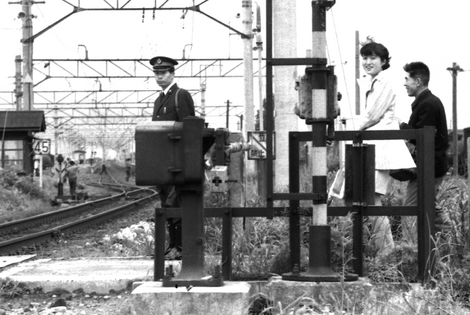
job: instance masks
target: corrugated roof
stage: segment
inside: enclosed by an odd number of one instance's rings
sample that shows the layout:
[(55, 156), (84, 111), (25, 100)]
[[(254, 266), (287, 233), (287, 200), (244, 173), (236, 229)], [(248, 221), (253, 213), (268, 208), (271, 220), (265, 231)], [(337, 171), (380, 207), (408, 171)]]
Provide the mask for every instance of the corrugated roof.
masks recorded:
[(6, 131), (25, 131), (42, 132), (46, 130), (44, 111), (0, 111), (0, 131), (3, 131), (6, 127)]

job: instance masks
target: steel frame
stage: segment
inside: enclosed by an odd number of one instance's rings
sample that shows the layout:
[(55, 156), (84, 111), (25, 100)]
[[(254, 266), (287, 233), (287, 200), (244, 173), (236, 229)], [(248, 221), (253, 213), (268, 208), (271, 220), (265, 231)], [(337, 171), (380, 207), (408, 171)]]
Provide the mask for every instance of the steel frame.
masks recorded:
[[(152, 77), (150, 68), (148, 64), (148, 59), (120, 59), (116, 60), (104, 59), (88, 59), (88, 50), (84, 59), (36, 59), (32, 60), (36, 74), (41, 74), (41, 78), (37, 80), (35, 86), (53, 78), (96, 79), (105, 78), (110, 79), (135, 78), (147, 80)], [(62, 0), (71, 7), (71, 12), (28, 38), (23, 38), (22, 43), (31, 43), (38, 37), (76, 13), (91, 11), (109, 12), (114, 11), (138, 11), (142, 12), (144, 20), (146, 12), (153, 12), (153, 19), (156, 11), (183, 11), (183, 17), (190, 11), (200, 14), (225, 27), (243, 38), (247, 38), (250, 36), (226, 24), (203, 11), (203, 5), (209, 0), (202, 0), (197, 3), (193, 1), (191, 6), (168, 7), (166, 1), (157, 6), (156, 1), (148, 1), (144, 4), (140, 1), (127, 0), (123, 2), (103, 0), (98, 3), (96, 1)], [(178, 68), (189, 69), (189, 75), (184, 74), (178, 77), (188, 79), (198, 79), (202, 85), (209, 78), (242, 78), (243, 74), (239, 71), (244, 61), (240, 58), (188, 59), (186, 59), (183, 50), (183, 57)], [(0, 91), (0, 107), (5, 105), (13, 109), (15, 104), (13, 92)], [(11, 94), (11, 101), (1, 95), (5, 93)], [(81, 69), (87, 69), (86, 73), (81, 73)], [(70, 117), (74, 120), (82, 117)], [(135, 115), (141, 117), (143, 113)], [(211, 71), (216, 68), (218, 72)], [(95, 98), (95, 105), (97, 102), (98, 98)], [(36, 109), (41, 109), (39, 105)]]
[[(361, 202), (354, 202), (355, 206), (333, 207), (328, 207), (328, 216), (345, 216), (353, 214), (353, 271), (360, 276), (364, 276), (363, 265), (363, 251), (362, 234), (363, 216), (416, 216), (418, 225), (417, 229), (418, 237), (418, 273), (417, 277), (421, 283), (427, 282), (434, 273), (435, 263), (434, 241), (435, 229), (434, 223), (435, 215), (435, 200), (425, 196), (434, 196), (434, 128), (427, 126), (422, 129), (399, 130), (393, 131), (336, 131), (334, 137), (334, 141), (353, 141), (353, 143), (360, 143), (365, 140), (408, 139), (416, 139), (418, 155), (417, 159), (418, 175), (418, 206), (368, 206)], [(286, 207), (251, 207), (239, 208), (235, 207), (211, 208), (204, 208), (204, 217), (219, 217), (223, 219), (222, 277), (226, 280), (231, 280), (232, 240), (232, 219), (238, 217), (289, 217), (289, 237), (291, 266), (293, 269), (295, 264), (300, 265), (300, 216), (311, 216), (312, 208), (302, 208), (298, 205), (300, 200), (313, 200), (316, 194), (299, 192), (300, 184), (300, 177), (298, 165), (299, 157), (299, 146), (301, 142), (307, 142), (312, 140), (312, 132), (289, 132), (289, 193), (275, 194), (276, 200), (289, 200), (289, 210), (286, 214)], [(180, 218), (183, 210), (179, 208), (156, 208), (156, 227), (164, 228), (166, 218)], [(164, 277), (164, 256), (162, 251), (160, 255), (156, 254), (154, 276), (155, 282)], [(164, 247), (164, 237), (156, 239), (156, 245), (159, 249)]]
[[(267, 0), (266, 18), (267, 22), (266, 55), (266, 99), (267, 163), (267, 192), (266, 207), (254, 208), (205, 208), (204, 217), (223, 217), (223, 228), (222, 275), (224, 279), (231, 280), (231, 266), (232, 248), (231, 243), (232, 217), (261, 217), (272, 218), (276, 216), (286, 216), (286, 208), (273, 206), (273, 200), (289, 200), (289, 223), (291, 263), (292, 269), (296, 263), (300, 266), (300, 216), (311, 216), (312, 209), (300, 209), (299, 200), (314, 200), (325, 197), (314, 193), (299, 193), (299, 185), (298, 150), (300, 142), (312, 141), (313, 136), (312, 132), (289, 132), (289, 193), (275, 193), (273, 186), (273, 148), (272, 144), (273, 130), (273, 66), (289, 65), (293, 66), (319, 64), (324, 61), (314, 58), (273, 58), (272, 51), (272, 0)], [(434, 198), (425, 198), (434, 194), (434, 129), (427, 126), (423, 129), (416, 130), (378, 131), (337, 131), (331, 140), (361, 143), (366, 140), (405, 139), (416, 139), (418, 151), (418, 203), (417, 207), (391, 206), (367, 206), (362, 202), (357, 202), (353, 207), (328, 207), (328, 216), (345, 216), (353, 212), (353, 254), (355, 258), (353, 262), (353, 270), (360, 276), (364, 276), (363, 267), (362, 220), (363, 216), (395, 215), (416, 216), (418, 220), (418, 279), (424, 283), (433, 275), (435, 262), (433, 235), (435, 235), (434, 218)], [(156, 209), (156, 227), (165, 228), (165, 218), (172, 218), (181, 217), (182, 208), (167, 208), (165, 209)], [(164, 278), (164, 255), (156, 253), (154, 279), (158, 280)], [(164, 247), (164, 237), (155, 241), (160, 249)]]

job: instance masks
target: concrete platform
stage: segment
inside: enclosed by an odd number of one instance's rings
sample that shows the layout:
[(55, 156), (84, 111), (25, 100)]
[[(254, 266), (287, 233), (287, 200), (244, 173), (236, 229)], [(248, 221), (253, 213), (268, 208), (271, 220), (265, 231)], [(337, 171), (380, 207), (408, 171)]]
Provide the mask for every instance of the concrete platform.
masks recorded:
[(137, 315), (157, 314), (164, 315), (183, 315), (194, 314), (217, 315), (221, 314), (228, 315), (244, 315), (248, 314), (251, 284), (244, 282), (233, 282), (225, 281), (223, 286), (217, 287), (162, 287), (162, 282), (147, 282), (140, 285), (131, 293), (134, 295), (133, 303), (134, 309)]
[[(153, 268), (154, 264), (153, 259), (140, 257), (132, 258), (108, 258), (59, 260), (49, 259), (35, 259), (34, 255), (27, 255), (23, 256), (0, 256), (0, 280), (4, 280), (8, 279), (24, 283), (30, 288), (41, 287), (44, 292), (49, 292), (59, 288), (72, 292), (77, 289), (82, 289), (86, 292), (95, 292), (99, 294), (107, 294), (111, 290), (117, 291), (124, 290), (132, 291), (132, 283), (140, 281), (149, 281), (153, 280)], [(181, 265), (181, 261), (169, 261), (165, 264), (172, 264), (175, 271), (178, 272)]]
[(19, 263), (27, 261), (36, 257), (36, 255), (19, 255), (15, 256), (0, 256), (0, 271), (5, 268), (11, 266), (19, 264)]

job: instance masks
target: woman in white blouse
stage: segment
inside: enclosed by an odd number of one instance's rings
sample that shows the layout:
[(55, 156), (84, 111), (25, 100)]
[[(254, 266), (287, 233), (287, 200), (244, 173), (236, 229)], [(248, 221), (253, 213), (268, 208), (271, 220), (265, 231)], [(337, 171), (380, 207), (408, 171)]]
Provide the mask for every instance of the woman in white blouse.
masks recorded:
[[(367, 43), (361, 48), (360, 53), (362, 57), (362, 65), (365, 72), (369, 75), (370, 81), (366, 90), (365, 109), (363, 113), (356, 122), (355, 130), (399, 130), (399, 124), (395, 117), (395, 104), (396, 96), (393, 90), (393, 86), (385, 70), (390, 67), (390, 58), (388, 50), (384, 45), (372, 41)], [(378, 140), (367, 142), (375, 145), (375, 205), (381, 205), (381, 196), (386, 194), (389, 188), (392, 179), (389, 175), (389, 170), (415, 167), (415, 164), (403, 140)], [(392, 235), (388, 217), (384, 216), (369, 217), (371, 222), (373, 231), (374, 242), (379, 254), (388, 254), (394, 247), (394, 241)]]

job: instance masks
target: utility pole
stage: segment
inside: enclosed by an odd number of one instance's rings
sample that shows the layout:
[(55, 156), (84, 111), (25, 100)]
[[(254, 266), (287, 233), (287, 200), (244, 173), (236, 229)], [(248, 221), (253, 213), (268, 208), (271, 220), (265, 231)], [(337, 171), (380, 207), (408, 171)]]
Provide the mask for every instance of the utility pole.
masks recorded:
[(28, 111), (32, 110), (33, 104), (33, 81), (32, 68), (33, 46), (33, 42), (25, 42), (25, 40), (33, 35), (33, 31), (31, 9), (32, 1), (22, 0), (22, 11), (25, 15), (22, 17), (23, 39), (23, 79), (24, 89), (22, 109)]
[[(299, 131), (299, 120), (297, 115), (293, 112), (292, 107), (297, 100), (297, 96), (293, 88), (293, 83), (291, 79), (297, 77), (297, 67), (287, 66), (275, 66), (273, 72), (273, 87), (276, 93), (273, 100), (274, 106), (274, 124), (276, 133), (275, 144), (278, 148), (288, 148), (289, 139), (288, 135), (289, 131)], [(291, 58), (297, 55), (297, 39), (295, 35), (297, 26), (296, 12), (297, 10), (297, 1), (272, 0), (273, 10), (272, 25), (273, 35), (272, 52), (274, 58)], [(289, 154), (288, 150), (280, 149), (282, 150), (275, 150), (276, 154), (274, 162), (274, 187), (287, 187), (289, 184)], [(266, 122), (271, 118), (266, 117)]]
[[(205, 97), (207, 85), (207, 78), (206, 71), (207, 67), (206, 65), (202, 65), (200, 69), (200, 81), (201, 101), (201, 108), (200, 117), (205, 119), (206, 117), (206, 101)], [(184, 54), (183, 52), (183, 56), (184, 58)]]
[(242, 18), (243, 28), (242, 32), (247, 36), (242, 36), (244, 47), (243, 61), (244, 63), (244, 79), (245, 85), (244, 89), (245, 95), (245, 125), (244, 132), (253, 131), (254, 129), (254, 113), (253, 80), (253, 35), (252, 37), (253, 31), (252, 4), (252, 0), (242, 0)]
[(264, 113), (263, 104), (263, 86), (262, 65), (262, 61), (263, 41), (261, 31), (261, 14), (259, 5), (257, 5), (256, 26), (256, 46), (252, 49), (258, 52), (258, 79), (259, 101), (259, 123), (260, 125), (259, 130), (262, 131), (264, 130), (264, 121), (263, 117)]
[(454, 62), (452, 67), (448, 67), (447, 70), (451, 71), (452, 75), (452, 103), (453, 113), (452, 111), (453, 119), (453, 149), (454, 147), (453, 154), (453, 176), (456, 177), (458, 176), (458, 170), (459, 166), (458, 161), (458, 152), (457, 141), (458, 137), (457, 130), (457, 73), (464, 70)]
[(226, 128), (229, 129), (229, 119), (230, 103), (231, 103), (228, 99), (226, 102)]
[(29, 111), (33, 109), (33, 71), (32, 67), (33, 51), (33, 41), (25, 41), (33, 35), (33, 27), (32, 18), (34, 17), (31, 13), (31, 7), (34, 2), (26, 0), (22, 0), (22, 16), (23, 40), (22, 38), (23, 46), (23, 82), (24, 86), (23, 91), (23, 99), (22, 110)]
[(15, 56), (15, 92), (14, 90), (15, 97), (16, 109), (17, 111), (21, 110), (22, 102), (22, 94), (23, 96), (21, 80), (22, 76), (21, 67), (22, 60), (20, 55)]
[(205, 80), (200, 84), (201, 94), (201, 111), (200, 116), (205, 119), (206, 115), (205, 109), (206, 105), (205, 98), (206, 86), (206, 82)]
[[(264, 131), (264, 124), (263, 91), (262, 61), (263, 40), (261, 32), (261, 13), (259, 5), (257, 3), (256, 18), (256, 46), (252, 49), (258, 52), (258, 80), (259, 102), (259, 131)], [(262, 199), (266, 199), (267, 185), (266, 179), (267, 173), (267, 164), (265, 159), (261, 159), (256, 161), (256, 168), (258, 188), (258, 194)]]
[(57, 156), (59, 151), (59, 126), (58, 109), (57, 105), (55, 105), (53, 110), (54, 110), (54, 150), (55, 156)]
[(259, 32), (257, 35), (257, 41), (256, 41), (258, 53), (258, 68), (259, 68), (258, 72), (259, 98), (259, 130), (262, 131), (264, 130), (264, 122), (263, 93), (263, 87), (262, 66), (262, 53), (263, 47), (262, 36)]
[(22, 10), (18, 16), (22, 21), (22, 39), (23, 47), (22, 51), (23, 55), (22, 62), (23, 60), (23, 95), (22, 93), (23, 100), (21, 110), (33, 110), (33, 73), (32, 69), (33, 49), (33, 41), (26, 40), (33, 36), (33, 30), (32, 19), (36, 17), (31, 14), (31, 6), (34, 4), (45, 3), (44, 1), (22, 0), (17, 2), (9, 2), (9, 4), (22, 4)]

